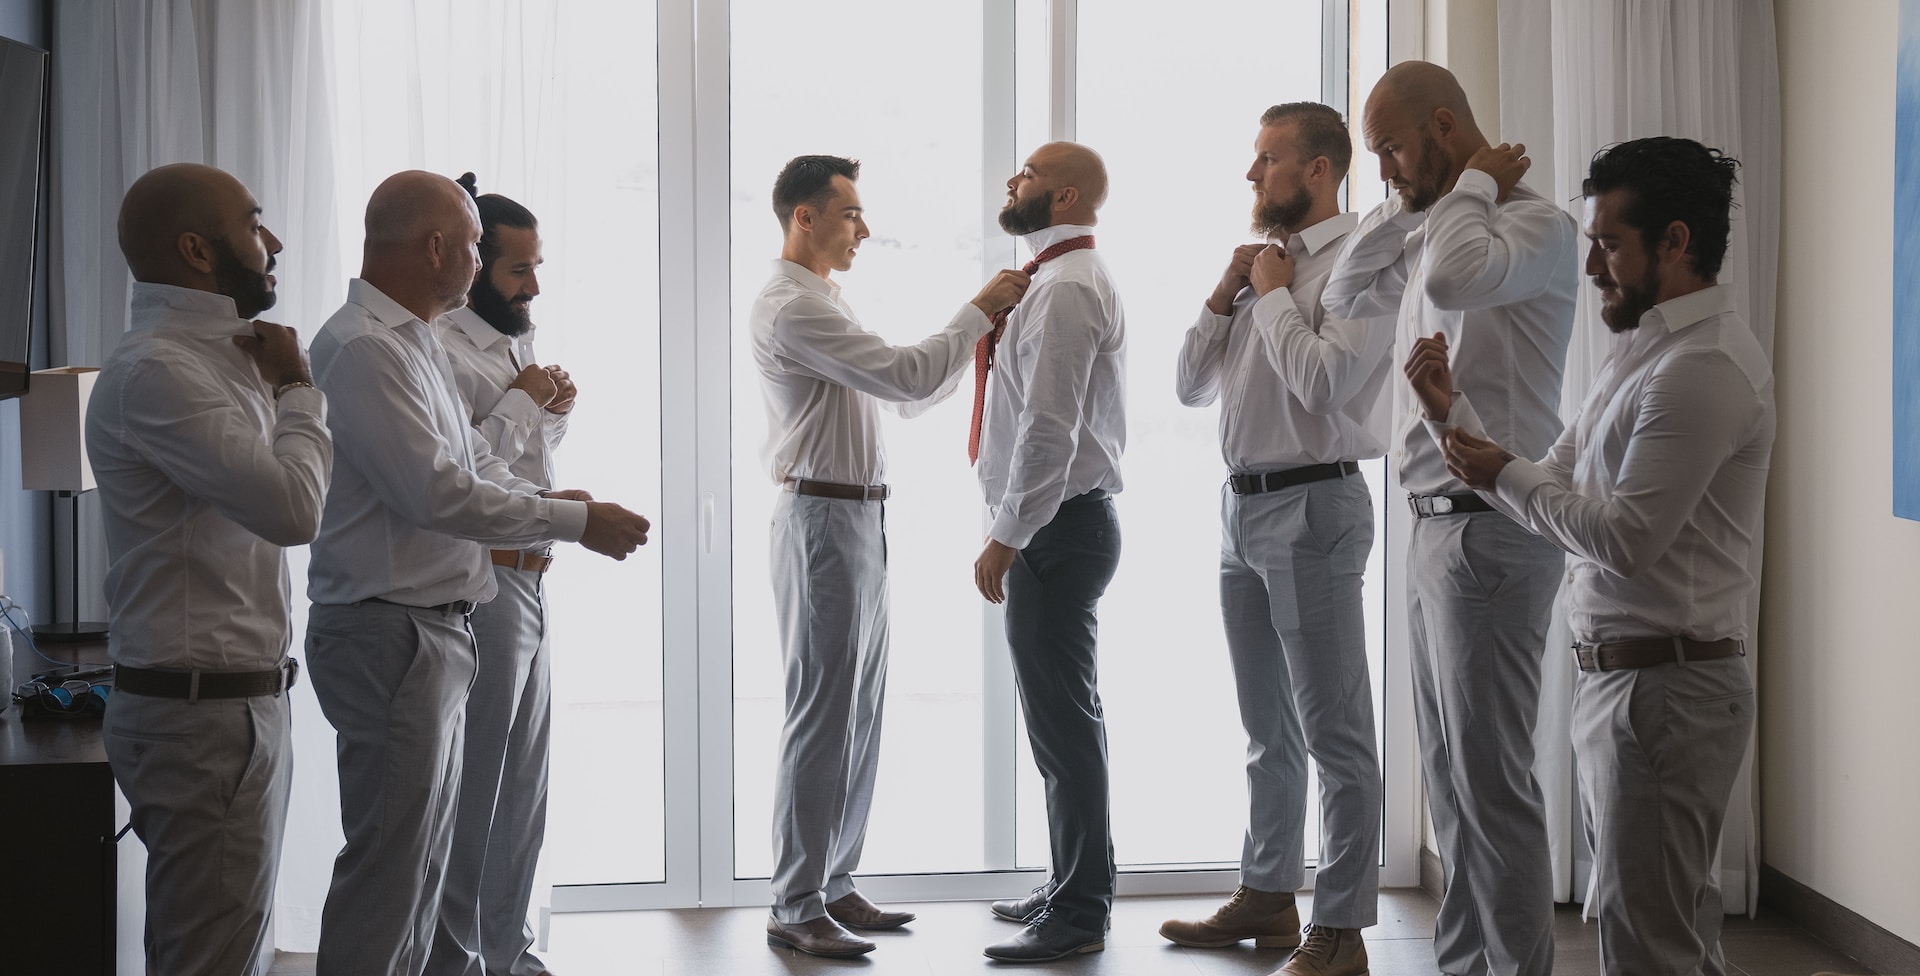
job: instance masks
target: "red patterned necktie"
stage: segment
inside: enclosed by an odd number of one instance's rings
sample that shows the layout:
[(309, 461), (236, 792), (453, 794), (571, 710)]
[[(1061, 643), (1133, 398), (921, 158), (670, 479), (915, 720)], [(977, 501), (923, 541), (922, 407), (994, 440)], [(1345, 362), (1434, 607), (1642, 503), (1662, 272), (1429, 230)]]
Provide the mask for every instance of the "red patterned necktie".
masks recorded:
[[(1007, 319), (1013, 307), (1009, 306), (992, 316), (993, 329), (978, 340), (975, 351), (975, 392), (968, 444), (969, 463), (976, 463), (982, 430), (988, 375), (993, 364), (994, 352), (1004, 331)], [(1094, 236), (1088, 235), (1060, 241), (1044, 249), (1022, 268), (1030, 276), (1036, 273), (1041, 265), (1063, 254), (1082, 249), (1092, 249), (1095, 245)]]

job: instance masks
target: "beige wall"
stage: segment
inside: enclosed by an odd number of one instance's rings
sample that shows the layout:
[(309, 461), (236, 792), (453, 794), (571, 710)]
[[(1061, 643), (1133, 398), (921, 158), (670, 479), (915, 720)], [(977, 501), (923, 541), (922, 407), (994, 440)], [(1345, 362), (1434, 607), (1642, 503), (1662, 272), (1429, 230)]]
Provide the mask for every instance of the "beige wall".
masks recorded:
[(1782, 80), (1784, 167), (1776, 378), (1780, 422), (1769, 495), (1761, 638), (1762, 860), (1909, 941), (1920, 942), (1920, 723), (1912, 716), (1920, 696), (1920, 523), (1894, 518), (1891, 512), (1891, 264), (1896, 0), (1775, 0)]

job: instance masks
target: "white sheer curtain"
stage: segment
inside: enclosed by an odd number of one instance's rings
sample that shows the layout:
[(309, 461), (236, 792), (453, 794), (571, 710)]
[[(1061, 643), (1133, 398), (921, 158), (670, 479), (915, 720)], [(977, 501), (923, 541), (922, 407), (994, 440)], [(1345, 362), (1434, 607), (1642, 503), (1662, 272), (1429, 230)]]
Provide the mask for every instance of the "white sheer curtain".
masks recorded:
[[(1720, 280), (1733, 285), (1739, 306), (1765, 349), (1772, 351), (1779, 230), (1780, 107), (1772, 0), (1502, 0), (1499, 9), (1502, 141), (1525, 141), (1536, 161), (1528, 181), (1580, 215), (1580, 184), (1593, 153), (1618, 141), (1656, 135), (1684, 136), (1722, 150), (1742, 160), (1730, 246)], [(1571, 671), (1567, 655), (1555, 652), (1569, 643), (1563, 615), (1557, 613), (1550, 640), (1536, 771), (1547, 791), (1556, 860), (1556, 886), (1561, 897), (1584, 897), (1587, 860), (1573, 778), (1569, 734)], [(1728, 912), (1752, 912), (1759, 895), (1755, 755), (1750, 751), (1731, 803), (1720, 858), (1720, 876)], [(1598, 317), (1595, 290), (1582, 288), (1561, 401), (1563, 416), (1576, 411), (1613, 339)], [(1758, 640), (1749, 642), (1747, 662), (1757, 675)], [(1757, 539), (1750, 570), (1759, 579), (1762, 551)], [(1750, 630), (1757, 635), (1758, 600), (1748, 613)]]

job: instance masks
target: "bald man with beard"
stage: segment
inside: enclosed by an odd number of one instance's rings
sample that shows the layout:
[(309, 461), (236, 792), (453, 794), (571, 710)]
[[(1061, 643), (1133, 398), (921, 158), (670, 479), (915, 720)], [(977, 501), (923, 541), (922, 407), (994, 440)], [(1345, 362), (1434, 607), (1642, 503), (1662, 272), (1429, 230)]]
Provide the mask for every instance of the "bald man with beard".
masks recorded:
[(248, 319), (274, 305), (276, 238), (262, 223), (262, 209), (241, 181), (211, 166), (177, 164), (150, 171), (128, 189), (119, 218), (119, 242), (133, 276), (131, 326), (103, 367), (88, 407), (86, 441), (100, 492), (109, 561), (106, 583), (117, 691), (103, 723), (109, 764), (131, 808), (130, 823), (147, 848), (145, 951), (151, 972), (219, 976), (264, 973), (272, 961), (272, 905), (288, 802), (292, 762), (289, 693), (298, 669), (288, 654), (290, 590), (282, 547), (308, 543), (317, 530), (332, 457), (324, 397), (314, 388), (294, 329)]
[(977, 475), (993, 521), (975, 569), (976, 587), (989, 602), (1005, 604), (1005, 630), (1033, 754), (1045, 786), (1052, 878), (1025, 898), (992, 903), (994, 916), (1025, 925), (1022, 932), (985, 950), (990, 959), (1035, 963), (1103, 949), (1115, 887), (1105, 735), (1097, 686), (1097, 605), (1117, 569), (1121, 535), (1110, 496), (1123, 488), (1118, 465), (1125, 441), (1125, 321), (1120, 299), (1094, 246), (1093, 226), (1107, 194), (1107, 173), (1099, 155), (1083, 145), (1061, 142), (1041, 146), (1007, 182), (1008, 199), (998, 219), (1004, 231), (1022, 238), (1035, 256), (1024, 270), (1033, 277), (1027, 294), (976, 349)]
[[(1408, 549), (1408, 609), (1415, 707), (1425, 779), (1446, 882), (1433, 940), (1438, 968), (1451, 976), (1549, 976), (1553, 967), (1551, 867), (1542, 795), (1531, 771), (1547, 626), (1566, 560), (1560, 550), (1495, 509), (1450, 472), (1408, 384), (1397, 382), (1391, 445), (1415, 518)], [(1471, 397), (1490, 437), (1530, 457), (1543, 456), (1562, 429), (1557, 408), (1577, 289), (1577, 228), (1570, 214), (1520, 181), (1530, 164), (1523, 145), (1494, 145), (1480, 132), (1459, 82), (1444, 67), (1418, 61), (1397, 64), (1384, 75), (1367, 100), (1361, 133), (1397, 194), (1368, 214), (1344, 244), (1321, 297), (1328, 314), (1340, 317), (1397, 315), (1395, 362), (1406, 362), (1417, 340), (1440, 336), (1451, 350), (1456, 397)]]
[(451, 844), (459, 789), (467, 692), (475, 676), (476, 651), (466, 617), (496, 592), (488, 549), (521, 549), (567, 540), (620, 560), (646, 541), (647, 520), (619, 506), (518, 478), (474, 430), (431, 321), (463, 305), (478, 268), (481, 228), (473, 199), (451, 179), (410, 170), (386, 179), (368, 201), (362, 275), (350, 283), (347, 303), (324, 325), (312, 349), (316, 381), (336, 405), (329, 419), (338, 454), (321, 531), (312, 548), (307, 649), (317, 698), (337, 733), (342, 827), (345, 836), (323, 912), (317, 971), (320, 976), (419, 976), (427, 962)]

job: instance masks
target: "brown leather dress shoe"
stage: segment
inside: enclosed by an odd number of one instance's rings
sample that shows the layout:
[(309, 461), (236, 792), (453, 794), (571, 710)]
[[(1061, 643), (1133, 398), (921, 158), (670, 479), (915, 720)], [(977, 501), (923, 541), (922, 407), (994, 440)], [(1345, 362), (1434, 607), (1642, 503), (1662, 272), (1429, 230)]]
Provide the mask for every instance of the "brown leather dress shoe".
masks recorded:
[(1233, 945), (1251, 938), (1259, 948), (1293, 948), (1302, 944), (1301, 924), (1293, 892), (1265, 892), (1241, 885), (1227, 902), (1210, 917), (1199, 921), (1169, 920), (1158, 930), (1162, 936), (1179, 945), (1202, 948), (1219, 948)]
[(893, 929), (915, 920), (917, 916), (912, 912), (886, 911), (873, 904), (860, 893), (856, 891), (836, 901), (826, 904), (825, 908), (831, 918), (848, 928), (856, 929), (879, 930)]
[(872, 951), (876, 944), (851, 934), (830, 917), (824, 916), (793, 925), (784, 924), (770, 916), (767, 927), (767, 943), (775, 948), (786, 948), (821, 957), (842, 958), (857, 956)]

